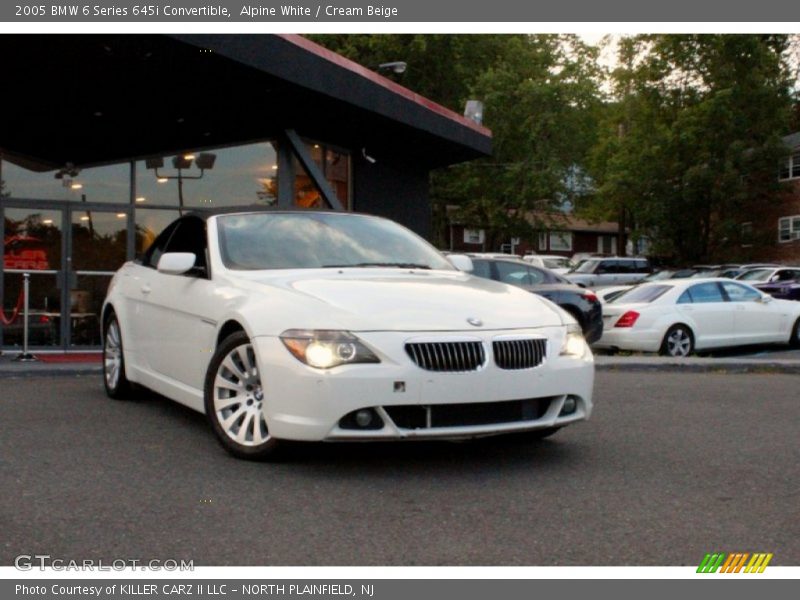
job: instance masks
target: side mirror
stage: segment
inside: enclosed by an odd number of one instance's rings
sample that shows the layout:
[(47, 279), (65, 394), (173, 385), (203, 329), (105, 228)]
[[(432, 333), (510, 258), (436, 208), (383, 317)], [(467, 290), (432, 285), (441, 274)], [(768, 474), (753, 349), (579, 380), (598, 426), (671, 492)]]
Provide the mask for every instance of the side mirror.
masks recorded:
[(183, 252), (172, 252), (163, 254), (158, 261), (157, 270), (162, 273), (174, 275), (179, 275), (185, 273), (194, 267), (196, 259), (195, 253)]
[(460, 254), (452, 254), (447, 256), (448, 259), (455, 268), (461, 271), (465, 272), (470, 273), (474, 270), (474, 266), (470, 257), (466, 255)]
[(773, 297), (772, 296), (767, 294), (768, 295), (762, 295), (759, 300), (762, 304), (767, 304), (773, 301)]

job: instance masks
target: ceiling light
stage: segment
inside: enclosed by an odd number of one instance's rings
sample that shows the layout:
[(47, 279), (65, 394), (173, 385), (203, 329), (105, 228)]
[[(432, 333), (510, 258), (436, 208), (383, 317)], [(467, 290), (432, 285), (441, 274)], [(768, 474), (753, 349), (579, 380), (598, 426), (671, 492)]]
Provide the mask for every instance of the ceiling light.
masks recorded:
[(161, 177), (157, 179), (158, 184), (159, 183), (166, 183), (168, 180), (169, 179), (165, 177)]
[(142, 203), (146, 201), (146, 198), (144, 197), (137, 197), (135, 200), (136, 203)]
[(83, 188), (83, 185), (79, 183), (72, 183), (70, 186), (70, 188), (74, 190), (78, 190)]

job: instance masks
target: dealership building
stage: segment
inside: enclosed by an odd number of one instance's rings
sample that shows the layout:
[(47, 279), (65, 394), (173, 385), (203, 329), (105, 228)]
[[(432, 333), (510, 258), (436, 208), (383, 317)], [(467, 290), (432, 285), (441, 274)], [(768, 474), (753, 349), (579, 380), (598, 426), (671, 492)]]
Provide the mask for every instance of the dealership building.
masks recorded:
[(224, 207), (308, 207), (369, 213), (389, 217), (428, 237), (431, 233), (431, 210), (428, 194), (430, 170), (490, 154), (492, 136), (486, 128), (297, 35), (1, 35), (0, 44), (4, 57), (2, 123), (0, 127), (0, 209), (4, 256), (0, 277), (0, 347), (9, 350), (22, 344), (22, 277), (29, 272), (29, 337), (32, 347), (59, 350), (97, 349), (100, 343), (98, 314), (112, 273), (124, 262), (143, 250), (164, 226), (185, 211)]

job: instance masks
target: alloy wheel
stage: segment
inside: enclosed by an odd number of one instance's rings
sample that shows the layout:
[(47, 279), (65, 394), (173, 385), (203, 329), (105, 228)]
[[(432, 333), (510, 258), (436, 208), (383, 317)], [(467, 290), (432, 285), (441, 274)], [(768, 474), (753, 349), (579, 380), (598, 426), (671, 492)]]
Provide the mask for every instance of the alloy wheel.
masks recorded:
[(227, 354), (218, 366), (213, 385), (213, 405), (217, 422), (224, 433), (237, 444), (250, 447), (259, 446), (270, 440), (270, 436), (263, 411), (264, 395), (252, 345), (248, 343), (237, 346)]
[(685, 357), (690, 353), (692, 343), (690, 334), (684, 328), (676, 328), (667, 336), (667, 352), (670, 356), (677, 357)]
[(114, 319), (108, 324), (103, 352), (104, 368), (104, 374), (107, 386), (111, 389), (116, 389), (119, 382), (122, 365), (122, 359), (121, 338), (117, 321)]

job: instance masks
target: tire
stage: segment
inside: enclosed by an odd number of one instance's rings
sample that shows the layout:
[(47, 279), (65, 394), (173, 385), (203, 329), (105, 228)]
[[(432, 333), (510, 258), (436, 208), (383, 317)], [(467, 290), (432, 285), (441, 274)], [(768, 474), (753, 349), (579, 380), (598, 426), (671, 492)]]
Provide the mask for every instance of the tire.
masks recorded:
[(112, 398), (120, 400), (129, 398), (133, 389), (132, 385), (127, 378), (126, 374), (121, 330), (116, 315), (112, 312), (106, 322), (104, 330), (105, 334), (103, 340), (103, 379), (107, 395)]
[(669, 328), (664, 336), (660, 350), (660, 354), (678, 358), (682, 358), (691, 355), (694, 350), (694, 337), (691, 330), (687, 325), (679, 324)]
[(794, 348), (800, 348), (800, 318), (798, 318), (793, 327), (791, 336), (789, 341), (789, 345)]
[(265, 400), (254, 352), (250, 339), (242, 330), (227, 337), (218, 347), (210, 362), (205, 381), (204, 396), (206, 414), (216, 438), (229, 453), (238, 458), (252, 460), (264, 460), (275, 455), (280, 442), (270, 435), (263, 410)]

